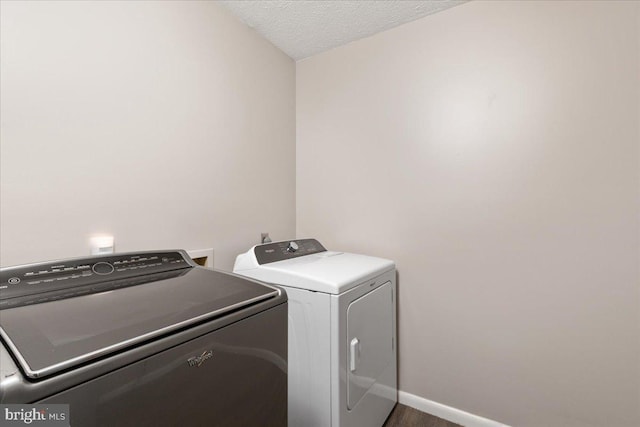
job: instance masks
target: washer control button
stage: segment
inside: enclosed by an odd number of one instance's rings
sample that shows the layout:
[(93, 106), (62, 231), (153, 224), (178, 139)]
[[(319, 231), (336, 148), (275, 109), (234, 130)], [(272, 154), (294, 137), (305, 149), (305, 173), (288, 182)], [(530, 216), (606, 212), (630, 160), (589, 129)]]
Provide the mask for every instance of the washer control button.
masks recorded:
[(99, 262), (95, 264), (94, 264), (92, 268), (92, 269), (96, 274), (101, 275), (106, 275), (110, 274), (114, 271), (114, 267), (110, 263), (104, 262)]
[(299, 248), (297, 243), (293, 241), (290, 241), (287, 247), (287, 251), (292, 253), (297, 251)]

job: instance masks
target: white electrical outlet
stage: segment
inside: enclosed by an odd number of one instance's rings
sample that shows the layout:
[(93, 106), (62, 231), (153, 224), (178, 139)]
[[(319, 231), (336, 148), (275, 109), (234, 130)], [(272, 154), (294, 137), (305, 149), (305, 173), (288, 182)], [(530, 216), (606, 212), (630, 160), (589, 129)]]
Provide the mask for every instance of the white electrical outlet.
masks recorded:
[(91, 236), (90, 241), (91, 255), (95, 255), (110, 254), (114, 252), (114, 236), (108, 235), (99, 235), (97, 236)]

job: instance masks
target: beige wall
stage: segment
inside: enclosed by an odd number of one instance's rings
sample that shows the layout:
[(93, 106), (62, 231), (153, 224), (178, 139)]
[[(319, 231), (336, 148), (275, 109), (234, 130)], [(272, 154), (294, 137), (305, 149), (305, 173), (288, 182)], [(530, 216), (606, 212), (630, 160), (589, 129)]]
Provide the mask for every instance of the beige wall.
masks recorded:
[(263, 230), (280, 239), (295, 234), (295, 63), (214, 2), (1, 2), (1, 196), (0, 262), (5, 265), (89, 254), (88, 237), (95, 233), (114, 234), (117, 251), (168, 248), (200, 249), (214, 247), (216, 267), (231, 269), (235, 255), (257, 242)]
[(640, 426), (639, 207), (639, 2), (489, 2), (475, 1), (313, 57), (297, 63), (297, 236), (315, 236), (329, 248), (367, 253), (396, 260), (399, 272), (399, 332), (400, 388), (406, 392), (515, 426)]
[[(317, 237), (329, 247), (396, 259), (400, 281), (400, 387), (407, 392), (516, 426), (640, 426), (640, 200), (640, 74), (639, 7), (637, 2), (486, 2), (476, 1), (297, 63), (297, 236)], [(278, 240), (295, 234), (295, 63), (212, 2), (2, 2), (0, 13), (0, 264), (5, 265), (88, 254), (89, 234), (113, 233), (118, 251), (175, 247), (216, 249), (216, 267), (230, 269), (235, 255), (255, 242), (263, 230)]]

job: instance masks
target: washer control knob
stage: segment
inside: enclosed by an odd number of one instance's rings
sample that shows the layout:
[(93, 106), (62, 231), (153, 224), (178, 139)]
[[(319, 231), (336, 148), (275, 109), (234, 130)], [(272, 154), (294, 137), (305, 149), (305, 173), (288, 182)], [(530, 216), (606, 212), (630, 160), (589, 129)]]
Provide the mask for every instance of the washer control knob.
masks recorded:
[(114, 267), (110, 263), (104, 262), (98, 262), (92, 266), (92, 269), (96, 274), (101, 275), (106, 275), (110, 274), (114, 271)]
[(292, 253), (296, 252), (299, 248), (297, 243), (293, 241), (290, 241), (287, 247), (287, 251)]

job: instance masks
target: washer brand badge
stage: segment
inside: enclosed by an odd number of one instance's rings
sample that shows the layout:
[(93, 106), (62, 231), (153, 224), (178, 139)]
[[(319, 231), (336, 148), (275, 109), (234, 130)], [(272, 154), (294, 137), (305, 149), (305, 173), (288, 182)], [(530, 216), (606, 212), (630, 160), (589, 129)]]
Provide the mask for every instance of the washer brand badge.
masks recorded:
[(207, 360), (211, 358), (212, 358), (213, 354), (212, 350), (209, 350), (204, 352), (199, 356), (195, 356), (188, 359), (188, 365), (191, 367), (199, 367)]
[(37, 404), (33, 405), (21, 404), (0, 404), (0, 424), (3, 426), (23, 426), (54, 427), (70, 427), (69, 404)]

